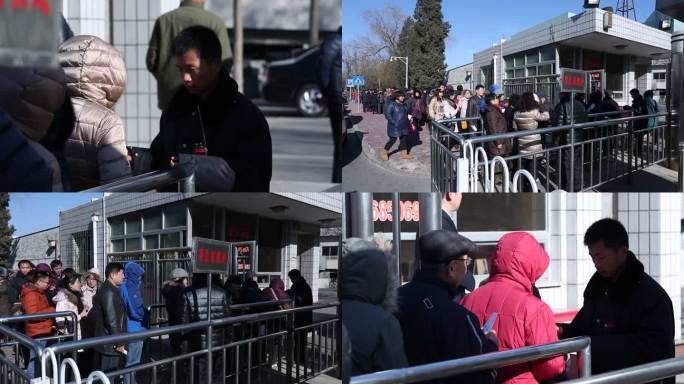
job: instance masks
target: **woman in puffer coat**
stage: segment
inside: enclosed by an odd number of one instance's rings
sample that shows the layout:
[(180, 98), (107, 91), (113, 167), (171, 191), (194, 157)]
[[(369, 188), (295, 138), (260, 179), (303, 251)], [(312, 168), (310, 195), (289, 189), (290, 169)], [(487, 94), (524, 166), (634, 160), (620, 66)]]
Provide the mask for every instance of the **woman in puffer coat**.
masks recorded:
[(112, 109), (125, 90), (127, 76), (125, 64), (120, 53), (109, 44), (95, 36), (76, 36), (63, 43), (59, 50), (58, 59), (67, 77), (67, 92), (73, 103), (76, 119), (75, 127), (65, 147), (66, 162), (70, 172), (72, 188), (77, 191), (110, 183), (118, 179), (130, 176), (131, 172), (125, 141), (124, 127), (120, 118)]
[[(63, 191), (62, 176), (62, 171), (55, 155), (38, 142), (46, 138), (56, 114), (65, 104), (66, 96), (64, 72), (60, 69), (54, 70), (41, 70), (30, 68), (3, 68), (0, 72), (0, 109), (4, 110), (11, 119), (15, 129), (21, 132), (28, 141), (32, 154), (37, 154), (52, 171), (50, 176), (43, 172), (44, 177), (51, 177), (51, 181), (45, 184), (50, 191), (57, 192)], [(42, 166), (33, 159), (25, 159), (35, 163), (36, 169)], [(12, 180), (7, 183), (8, 187), (17, 184), (16, 180)], [(15, 173), (10, 173), (10, 177), (24, 177)], [(21, 148), (24, 144), (17, 141), (16, 148)], [(12, 147), (12, 143), (3, 142), (3, 144)], [(17, 161), (22, 159), (6, 159), (10, 161)], [(5, 182), (0, 185), (5, 186)], [(26, 151), (22, 153), (30, 153)]]
[[(499, 339), (499, 349), (502, 351), (559, 341), (553, 313), (547, 304), (533, 295), (533, 285), (546, 270), (550, 262), (549, 256), (533, 236), (525, 232), (514, 232), (505, 235), (499, 240), (495, 252), (490, 261), (490, 276), (486, 283), (464, 298), (461, 304), (476, 315), (483, 325), (495, 311), (498, 315), (493, 327)], [(528, 383), (536, 383), (552, 379), (562, 375), (565, 369), (564, 355), (552, 358), (498, 369), (497, 383), (515, 384)]]
[[(60, 312), (67, 311), (75, 314), (77, 323), (73, 324), (70, 318), (56, 318), (57, 327), (63, 332), (68, 333), (76, 332), (78, 339), (81, 339), (81, 332), (80, 321), (87, 313), (84, 305), (82, 301), (81, 284), (81, 275), (77, 273), (73, 273), (66, 276), (60, 280), (60, 288), (58, 292), (52, 299), (56, 306), (55, 312)], [(77, 328), (74, 330), (74, 325)]]
[[(527, 92), (521, 95), (520, 102), (513, 117), (513, 130), (517, 131), (536, 130), (539, 126), (539, 122), (546, 122), (550, 120), (549, 112), (540, 112), (538, 103), (531, 92)], [(543, 150), (541, 134), (532, 134), (518, 138), (518, 145), (519, 153), (522, 155), (524, 167), (534, 176), (535, 166), (535, 159), (543, 155), (536, 153)]]

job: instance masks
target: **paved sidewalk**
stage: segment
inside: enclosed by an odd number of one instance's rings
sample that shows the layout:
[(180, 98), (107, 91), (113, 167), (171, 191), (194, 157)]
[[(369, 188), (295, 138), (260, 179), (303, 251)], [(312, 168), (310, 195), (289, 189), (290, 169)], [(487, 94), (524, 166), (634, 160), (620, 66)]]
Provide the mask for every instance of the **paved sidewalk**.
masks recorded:
[(352, 113), (351, 118), (356, 129), (364, 133), (362, 145), (364, 155), (372, 162), (379, 166), (399, 174), (407, 174), (424, 177), (430, 177), (430, 140), (429, 127), (425, 125), (418, 135), (410, 135), (408, 141), (410, 148), (410, 153), (414, 160), (399, 160), (398, 143), (398, 139), (390, 151), (390, 160), (386, 162), (379, 159), (379, 155), (382, 151), (388, 139), (387, 132), (387, 122), (383, 115), (379, 114), (368, 113), (361, 113)]

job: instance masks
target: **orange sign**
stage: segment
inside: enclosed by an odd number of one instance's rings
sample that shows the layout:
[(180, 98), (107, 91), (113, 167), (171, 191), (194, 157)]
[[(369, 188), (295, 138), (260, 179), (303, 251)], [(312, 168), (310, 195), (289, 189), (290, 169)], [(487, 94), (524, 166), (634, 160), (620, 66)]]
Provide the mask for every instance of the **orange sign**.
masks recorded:
[[(373, 200), (372, 206), (373, 210), (373, 222), (379, 221), (382, 222), (393, 220), (393, 216), (392, 200)], [(420, 206), (419, 201), (400, 201), (400, 221), (407, 222), (418, 222), (419, 218)]]
[[(47, 15), (50, 11), (50, 6), (47, 0), (10, 0), (10, 5), (11, 9), (15, 10), (24, 9), (32, 9), (40, 11), (43, 15)], [(5, 0), (0, 0), (0, 9), (5, 8)]]

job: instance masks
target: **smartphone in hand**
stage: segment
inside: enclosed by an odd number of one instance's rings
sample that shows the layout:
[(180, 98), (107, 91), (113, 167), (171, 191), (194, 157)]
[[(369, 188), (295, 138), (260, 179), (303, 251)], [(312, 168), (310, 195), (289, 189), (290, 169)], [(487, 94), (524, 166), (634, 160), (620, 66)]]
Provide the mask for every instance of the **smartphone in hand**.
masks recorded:
[(497, 312), (493, 312), (484, 324), (482, 329), (484, 334), (491, 332), (496, 321), (497, 317)]

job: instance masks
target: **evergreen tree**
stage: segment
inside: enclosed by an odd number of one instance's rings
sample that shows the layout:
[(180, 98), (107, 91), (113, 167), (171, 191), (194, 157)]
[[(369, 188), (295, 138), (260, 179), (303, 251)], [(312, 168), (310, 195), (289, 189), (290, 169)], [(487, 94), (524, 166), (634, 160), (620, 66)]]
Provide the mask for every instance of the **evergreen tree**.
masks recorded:
[(8, 259), (11, 252), (12, 237), (15, 231), (15, 228), (9, 224), (11, 217), (9, 210), (9, 193), (4, 192), (0, 194), (0, 263), (5, 263)]
[(444, 81), (446, 74), (445, 51), (445, 39), (448, 37), (451, 25), (443, 19), (441, 0), (417, 0), (414, 16), (412, 48), (415, 57), (409, 56), (410, 85), (424, 89), (432, 88)]
[[(405, 57), (409, 57), (409, 86), (411, 87), (413, 83), (411, 76), (412, 69), (412, 65), (417, 49), (415, 38), (414, 21), (410, 16), (405, 21), (398, 39), (396, 56)], [(402, 63), (394, 63), (392, 71), (393, 77), (401, 80), (401, 88), (404, 88), (405, 82), (405, 65)]]

